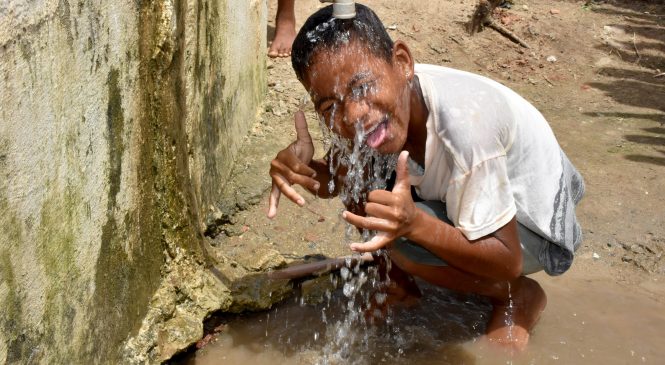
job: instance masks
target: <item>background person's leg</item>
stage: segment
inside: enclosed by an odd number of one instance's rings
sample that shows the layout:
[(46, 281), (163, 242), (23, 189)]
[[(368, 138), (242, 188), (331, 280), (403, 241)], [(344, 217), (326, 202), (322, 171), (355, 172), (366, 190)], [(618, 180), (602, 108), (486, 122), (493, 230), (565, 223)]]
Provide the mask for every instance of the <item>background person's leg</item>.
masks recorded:
[(295, 0), (278, 0), (278, 4), (275, 22), (275, 36), (268, 52), (268, 56), (273, 57), (290, 57), (292, 45), (296, 35), (295, 26)]

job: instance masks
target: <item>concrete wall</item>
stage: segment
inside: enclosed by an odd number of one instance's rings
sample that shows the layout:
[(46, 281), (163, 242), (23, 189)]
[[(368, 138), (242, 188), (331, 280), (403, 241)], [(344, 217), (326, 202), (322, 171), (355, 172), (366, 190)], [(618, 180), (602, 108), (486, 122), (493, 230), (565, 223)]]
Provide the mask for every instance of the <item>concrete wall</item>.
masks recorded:
[[(265, 88), (264, 64), (266, 12), (264, 0), (156, 0), (152, 1), (106, 0), (88, 2), (69, 0), (14, 0), (0, 2), (0, 309), (0, 363), (116, 363), (130, 361), (157, 361), (178, 350), (160, 323), (186, 316), (192, 322), (212, 311), (229, 305), (228, 290), (205, 271), (206, 258), (202, 248), (202, 231), (229, 170), (239, 141), (254, 119)], [(168, 300), (155, 296), (159, 292), (175, 293)], [(141, 333), (141, 346), (127, 346)], [(145, 328), (161, 328), (147, 336)]]

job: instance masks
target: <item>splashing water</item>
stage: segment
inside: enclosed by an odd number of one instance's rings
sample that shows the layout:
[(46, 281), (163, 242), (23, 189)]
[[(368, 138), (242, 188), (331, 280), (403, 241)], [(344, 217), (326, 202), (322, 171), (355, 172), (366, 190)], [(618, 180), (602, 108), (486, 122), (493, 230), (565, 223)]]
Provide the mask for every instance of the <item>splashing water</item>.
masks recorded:
[[(344, 205), (348, 207), (363, 207), (368, 192), (378, 189), (385, 189), (387, 180), (395, 169), (398, 155), (394, 154), (382, 155), (364, 143), (367, 134), (360, 122), (355, 124), (356, 133), (353, 141), (344, 138), (332, 132), (327, 132), (324, 142), (329, 151), (329, 163), (330, 174), (335, 177), (338, 171), (347, 171), (339, 188), (339, 196)], [(347, 224), (346, 238), (347, 242), (356, 227)], [(371, 238), (372, 232), (362, 229), (361, 233), (363, 241)], [(335, 180), (330, 180), (328, 187), (330, 193), (335, 192)], [(323, 119), (321, 123), (322, 130), (329, 131)]]
[[(349, 121), (355, 127), (355, 136), (351, 139), (345, 138), (333, 132), (334, 122), (340, 111), (336, 102), (327, 118), (322, 116), (319, 121), (324, 137), (324, 148), (327, 152), (330, 176), (344, 176), (337, 179), (331, 179), (327, 188), (331, 194), (336, 192), (344, 205), (354, 213), (362, 212), (369, 192), (379, 189), (385, 189), (388, 180), (396, 167), (398, 154), (381, 154), (366, 144), (368, 134), (360, 121)], [(345, 303), (343, 309), (344, 315), (336, 320), (330, 320), (326, 315), (326, 307), (322, 311), (322, 320), (327, 324), (325, 333), (317, 334), (315, 340), (323, 341), (324, 345), (323, 352), (318, 361), (317, 365), (342, 364), (362, 364), (365, 360), (357, 353), (366, 349), (372, 327), (368, 325), (365, 312), (373, 299), (377, 303), (385, 301), (385, 297), (375, 296), (378, 288), (387, 284), (380, 281), (377, 267), (362, 268), (359, 259), (353, 266), (350, 259), (340, 272), (341, 285)], [(349, 44), (351, 37), (349, 31), (343, 27), (345, 22), (332, 18), (306, 34), (308, 41), (312, 43), (322, 42), (323, 38), (334, 34), (334, 44)], [(364, 242), (368, 240), (376, 233), (365, 229), (359, 229), (347, 223), (345, 231), (345, 241), (357, 240), (356, 231)], [(377, 91), (375, 84), (354, 88), (348, 97), (358, 101)], [(353, 21), (356, 28), (365, 29), (366, 25)]]
[[(331, 176), (344, 175), (337, 181), (338, 187), (334, 179), (329, 182), (328, 189), (331, 194), (336, 191), (344, 205), (350, 209), (363, 207), (369, 192), (378, 189), (385, 189), (390, 176), (395, 169), (398, 154), (383, 155), (366, 145), (367, 133), (360, 122), (354, 124), (356, 134), (352, 140), (340, 136), (332, 131), (337, 108), (334, 106), (329, 120), (320, 118), (320, 126), (324, 136), (324, 147), (328, 152), (328, 163)], [(380, 282), (377, 267), (361, 268), (360, 260), (353, 266), (350, 259), (341, 270), (340, 275), (342, 290), (346, 303), (343, 309), (344, 315), (336, 321), (328, 323), (325, 333), (318, 335), (316, 339), (326, 341), (316, 365), (342, 364), (360, 364), (367, 360), (357, 355), (358, 351), (366, 351), (372, 329), (368, 324), (364, 311), (369, 307), (372, 297), (379, 287), (386, 284)], [(345, 241), (350, 242), (357, 228), (347, 223), (345, 231)], [(360, 228), (359, 232), (363, 241), (369, 240), (374, 232)], [(325, 307), (322, 311), (322, 320), (327, 321)], [(369, 90), (361, 90), (362, 94)], [(380, 298), (375, 299), (378, 303)]]
[(514, 322), (513, 319), (514, 312), (512, 294), (510, 282), (507, 283), (508, 293), (508, 306), (506, 310), (506, 319), (505, 324), (508, 326), (509, 330), (508, 335), (510, 343), (514, 342), (513, 329)]
[[(331, 132), (336, 109), (334, 106), (331, 121), (320, 119), (322, 130), (324, 134), (324, 145), (328, 151), (329, 165), (331, 177), (343, 172), (344, 177), (338, 181), (341, 186), (336, 186), (332, 179), (328, 187), (330, 194), (337, 190), (340, 198), (346, 207), (364, 207), (368, 192), (378, 189), (385, 189), (388, 179), (394, 170), (397, 162), (397, 154), (382, 155), (365, 144), (367, 134), (360, 122), (355, 124), (355, 135), (352, 141)], [(326, 344), (316, 365), (342, 364), (360, 364), (367, 360), (357, 354), (366, 350), (373, 329), (368, 325), (365, 312), (369, 308), (372, 297), (379, 287), (386, 284), (380, 281), (377, 267), (363, 269), (359, 260), (354, 266), (350, 259), (340, 272), (342, 291), (346, 301), (344, 316), (335, 322), (329, 323), (322, 337)], [(351, 239), (357, 228), (347, 223), (345, 234), (348, 243)], [(359, 229), (362, 240), (369, 240), (374, 233), (368, 230)], [(381, 302), (380, 293), (379, 298), (375, 298), (376, 303)], [(325, 309), (322, 314), (325, 319)]]

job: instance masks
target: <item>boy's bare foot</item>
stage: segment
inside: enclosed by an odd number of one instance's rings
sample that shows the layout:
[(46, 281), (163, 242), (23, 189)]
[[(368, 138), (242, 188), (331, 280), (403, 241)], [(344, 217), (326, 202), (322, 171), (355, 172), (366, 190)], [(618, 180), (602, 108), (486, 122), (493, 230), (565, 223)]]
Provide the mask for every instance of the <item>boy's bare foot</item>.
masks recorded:
[(275, 22), (276, 22), (275, 36), (268, 51), (268, 56), (272, 58), (279, 57), (289, 57), (291, 53), (292, 45), (296, 35), (295, 27), (294, 0), (279, 0)]
[(513, 285), (511, 294), (512, 302), (512, 307), (509, 300), (493, 303), (494, 305), (492, 316), (488, 325), (485, 337), (490, 343), (495, 344), (513, 354), (521, 353), (526, 349), (529, 339), (529, 331), (534, 327), (545, 307), (547, 301), (545, 293), (541, 287), (536, 281), (526, 277), (520, 277)]

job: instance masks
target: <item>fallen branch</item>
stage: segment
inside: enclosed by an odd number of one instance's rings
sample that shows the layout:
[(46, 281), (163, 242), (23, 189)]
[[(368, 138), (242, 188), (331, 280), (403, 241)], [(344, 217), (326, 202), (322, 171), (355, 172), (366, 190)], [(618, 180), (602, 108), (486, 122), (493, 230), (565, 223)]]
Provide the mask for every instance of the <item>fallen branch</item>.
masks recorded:
[(489, 22), (484, 25), (496, 31), (507, 38), (525, 48), (529, 49), (530, 47), (528, 44), (512, 32), (511, 31), (490, 19), (489, 18)]
[(483, 30), (484, 27), (488, 27), (496, 31), (510, 40), (529, 50), (530, 46), (520, 38), (511, 31), (497, 23), (491, 17), (493, 11), (501, 2), (501, 0), (481, 0), (478, 4), (467, 26), (467, 31), (472, 35)]
[(636, 45), (635, 39), (636, 37), (635, 33), (633, 33), (632, 42), (636, 53), (638, 58), (637, 59), (635, 62), (635, 63), (639, 64), (640, 60), (641, 60), (641, 56)]
[(653, 76), (655, 78), (656, 78), (660, 77), (665, 76), (665, 72), (661, 73), (660, 73)]
[(555, 86), (553, 82), (549, 80), (546, 76), (542, 77), (544, 78), (544, 80), (552, 86)]

